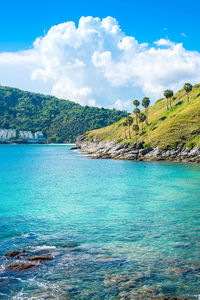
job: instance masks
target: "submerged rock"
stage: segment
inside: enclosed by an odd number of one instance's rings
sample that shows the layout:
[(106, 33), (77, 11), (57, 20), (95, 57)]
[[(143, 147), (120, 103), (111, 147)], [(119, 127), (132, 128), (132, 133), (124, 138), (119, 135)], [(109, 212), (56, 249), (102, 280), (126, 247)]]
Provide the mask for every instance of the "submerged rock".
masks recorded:
[(24, 250), (22, 251), (13, 251), (5, 254), (4, 256), (9, 258), (18, 257), (24, 254), (28, 253), (28, 251)]
[(48, 261), (53, 259), (53, 256), (31, 256), (27, 258), (28, 261), (32, 261), (41, 262)]
[(183, 298), (171, 297), (163, 297), (159, 298), (151, 298), (154, 300), (193, 300), (188, 298)]
[(198, 265), (196, 266), (185, 266), (173, 268), (170, 270), (178, 277), (184, 276), (191, 272), (200, 272), (200, 266)]
[(97, 257), (96, 260), (98, 262), (108, 263), (123, 262), (124, 260), (125, 259), (114, 257), (108, 257), (104, 256), (106, 257)]
[(38, 267), (42, 264), (38, 262), (32, 262), (22, 261), (20, 262), (13, 263), (11, 264), (6, 266), (6, 270), (15, 271), (25, 271), (33, 268)]
[(25, 271), (39, 266), (46, 261), (49, 261), (53, 259), (53, 256), (47, 255), (29, 255), (30, 251), (28, 251), (22, 250), (24, 251), (13, 251), (5, 254), (4, 256), (8, 258), (17, 258), (17, 261), (10, 264), (5, 267), (6, 270), (15, 271)]

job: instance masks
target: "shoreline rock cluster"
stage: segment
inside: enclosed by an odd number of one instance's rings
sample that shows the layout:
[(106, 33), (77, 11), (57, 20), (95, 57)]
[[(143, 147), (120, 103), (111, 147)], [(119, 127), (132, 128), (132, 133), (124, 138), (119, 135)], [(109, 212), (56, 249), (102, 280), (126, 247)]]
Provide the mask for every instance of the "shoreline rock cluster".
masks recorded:
[(15, 259), (15, 261), (10, 263), (11, 264), (6, 265), (5, 269), (8, 271), (26, 271), (33, 268), (38, 267), (45, 262), (53, 259), (53, 256), (47, 255), (28, 255), (31, 254), (30, 251), (22, 250), (24, 251), (13, 251), (5, 254), (4, 256), (8, 259)]
[(140, 143), (132, 145), (125, 143), (117, 143), (113, 140), (104, 142), (100, 141), (95, 141), (91, 142), (87, 139), (86, 134), (78, 137), (76, 142), (76, 146), (71, 149), (79, 149), (84, 152), (90, 155), (91, 158), (100, 159), (110, 159), (108, 158), (114, 159), (127, 160), (150, 161), (168, 161), (190, 163), (200, 163), (200, 148), (197, 147), (193, 148), (178, 147), (174, 149), (170, 150), (161, 150), (158, 146), (154, 148), (148, 146), (144, 148), (143, 145), (145, 143)]

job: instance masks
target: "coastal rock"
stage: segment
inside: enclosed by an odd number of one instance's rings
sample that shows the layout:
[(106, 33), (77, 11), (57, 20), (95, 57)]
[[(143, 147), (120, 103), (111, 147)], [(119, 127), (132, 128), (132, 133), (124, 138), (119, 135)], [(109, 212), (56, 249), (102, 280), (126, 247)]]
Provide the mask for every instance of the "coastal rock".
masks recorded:
[(17, 263), (10, 264), (6, 266), (6, 270), (13, 271), (25, 271), (33, 268), (38, 267), (42, 264), (38, 262), (29, 262), (25, 261), (21, 261), (19, 262), (15, 262)]
[(72, 146), (74, 147), (69, 148), (69, 150), (76, 150), (81, 148), (77, 146)]
[(39, 263), (43, 262), (48, 261), (53, 259), (53, 256), (31, 256), (27, 258), (28, 261), (37, 262), (41, 262)]
[(152, 298), (150, 299), (157, 300), (193, 300), (188, 298), (184, 298), (170, 297), (162, 297), (160, 298)]
[(29, 252), (24, 250), (22, 251), (13, 251), (5, 254), (4, 256), (8, 258), (19, 257), (24, 254), (28, 253)]
[(143, 148), (143, 142), (137, 144), (131, 145), (124, 143), (117, 143), (113, 140), (109, 141), (101, 141), (95, 140), (92, 142), (88, 141), (86, 135), (83, 135), (77, 138), (76, 146), (84, 152), (90, 155), (91, 158), (96, 159), (108, 159), (108, 158), (125, 160), (154, 161), (162, 161), (164, 160), (169, 161), (189, 163), (200, 163), (200, 148), (196, 147), (192, 149), (193, 148), (178, 147), (174, 149), (169, 150), (169, 149), (164, 150), (159, 148), (158, 146), (151, 148), (150, 146)]
[(26, 251), (24, 250), (22, 251), (14, 251), (7, 253), (4, 255), (5, 257), (13, 259), (14, 258), (16, 259), (17, 257), (17, 261), (13, 262), (13, 263), (6, 266), (5, 268), (6, 270), (15, 271), (24, 271), (28, 270), (32, 268), (38, 267), (43, 263), (47, 261), (49, 261), (53, 259), (53, 256), (47, 255), (30, 255), (30, 251)]

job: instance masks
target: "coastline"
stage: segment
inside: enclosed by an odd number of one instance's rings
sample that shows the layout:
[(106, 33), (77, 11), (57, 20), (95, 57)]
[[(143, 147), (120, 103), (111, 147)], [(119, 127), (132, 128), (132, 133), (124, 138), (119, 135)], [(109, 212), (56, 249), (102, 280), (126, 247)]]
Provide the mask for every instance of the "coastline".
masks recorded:
[(157, 146), (153, 148), (149, 146), (144, 148), (142, 143), (132, 145), (125, 143), (116, 143), (114, 140), (102, 142), (103, 141), (95, 141), (91, 142), (87, 140), (86, 135), (82, 135), (77, 138), (76, 146), (71, 148), (73, 149), (71, 150), (78, 149), (88, 154), (90, 158), (97, 159), (109, 159), (126, 160), (149, 161), (165, 161), (183, 163), (200, 163), (200, 148), (198, 147), (192, 148), (178, 147), (174, 149), (166, 150), (161, 149)]
[(42, 146), (40, 145), (47, 146), (58, 146), (60, 145), (65, 146), (63, 145), (69, 146), (73, 146), (76, 144), (74, 143), (57, 143), (59, 144), (55, 143), (0, 143), (0, 145), (12, 145), (10, 146), (15, 145), (15, 146), (18, 145), (27, 145)]

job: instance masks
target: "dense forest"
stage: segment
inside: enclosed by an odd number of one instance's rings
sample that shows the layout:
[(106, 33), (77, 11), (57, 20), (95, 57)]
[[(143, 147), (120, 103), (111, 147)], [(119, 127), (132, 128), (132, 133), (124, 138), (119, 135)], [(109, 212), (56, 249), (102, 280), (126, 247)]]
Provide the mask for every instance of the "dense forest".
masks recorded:
[(59, 143), (66, 142), (74, 142), (77, 136), (82, 134), (87, 131), (104, 127), (113, 123), (128, 115), (125, 111), (120, 111), (113, 109), (109, 109), (85, 106), (80, 105), (71, 101), (58, 99), (53, 96), (47, 96), (20, 90), (15, 88), (0, 86), (0, 128), (21, 130), (42, 131), (49, 142), (55, 142)]

